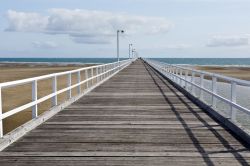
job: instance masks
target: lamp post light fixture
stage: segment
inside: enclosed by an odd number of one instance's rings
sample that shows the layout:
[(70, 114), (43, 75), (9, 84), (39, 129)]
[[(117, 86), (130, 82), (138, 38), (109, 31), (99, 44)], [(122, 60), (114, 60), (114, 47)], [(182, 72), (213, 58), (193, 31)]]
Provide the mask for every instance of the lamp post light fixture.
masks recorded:
[(119, 33), (123, 33), (126, 31), (122, 30), (117, 30), (117, 61), (119, 62), (120, 61), (119, 52)]
[(129, 59), (133, 57), (131, 57), (132, 48), (132, 44), (129, 44)]

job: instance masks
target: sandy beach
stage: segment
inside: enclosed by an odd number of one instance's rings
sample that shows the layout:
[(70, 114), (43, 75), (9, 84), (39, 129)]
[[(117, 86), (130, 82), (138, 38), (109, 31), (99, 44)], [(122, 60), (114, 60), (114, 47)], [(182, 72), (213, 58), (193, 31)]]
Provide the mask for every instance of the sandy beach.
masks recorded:
[[(5, 82), (23, 79), (38, 76), (59, 72), (67, 71), (89, 66), (91, 65), (86, 64), (60, 64), (38, 63), (0, 63), (0, 82)], [(31, 102), (31, 84), (26, 84), (18, 86), (4, 89), (2, 89), (3, 112), (6, 112), (12, 109), (25, 104)], [(31, 119), (31, 108), (7, 118), (3, 121), (4, 133), (6, 133), (23, 124)], [(48, 79), (44, 80), (38, 81), (38, 98), (44, 97), (52, 92), (52, 79)], [(40, 114), (48, 110), (51, 106), (51, 101), (49, 100), (38, 105), (38, 110)], [(67, 85), (67, 76), (59, 76), (58, 79), (58, 89), (64, 89)], [(66, 98), (66, 92), (58, 96), (58, 103), (62, 103)], [(72, 84), (76, 83), (77, 79), (76, 74), (72, 74)], [(76, 88), (72, 90), (72, 95), (75, 95), (77, 92)], [(85, 78), (85, 73), (82, 73), (81, 77), (83, 81)], [(83, 84), (82, 89), (87, 88)]]
[(250, 67), (246, 67), (230, 66), (231, 67), (227, 66), (194, 66), (195, 69), (200, 70), (201, 70), (213, 73), (221, 74), (227, 76), (228, 76), (245, 80), (250, 80)]

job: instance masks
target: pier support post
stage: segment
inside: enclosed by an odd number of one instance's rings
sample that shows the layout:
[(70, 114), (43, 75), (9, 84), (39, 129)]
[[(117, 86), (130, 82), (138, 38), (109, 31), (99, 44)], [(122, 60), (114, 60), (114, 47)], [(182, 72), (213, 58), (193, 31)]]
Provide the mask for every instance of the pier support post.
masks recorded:
[[(35, 101), (36, 103), (37, 100), (37, 80), (34, 80), (32, 83), (32, 101), (34, 102)], [(32, 106), (32, 117), (33, 119), (37, 117), (38, 115), (37, 104), (33, 105), (35, 106)]]

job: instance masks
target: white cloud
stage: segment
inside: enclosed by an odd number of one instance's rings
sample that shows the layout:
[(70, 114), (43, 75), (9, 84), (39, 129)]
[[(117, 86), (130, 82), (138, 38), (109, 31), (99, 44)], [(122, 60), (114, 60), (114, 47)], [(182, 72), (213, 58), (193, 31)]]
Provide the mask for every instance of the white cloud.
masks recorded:
[(17, 12), (10, 9), (7, 13), (7, 18), (9, 23), (9, 27), (5, 30), (9, 31), (30, 32), (37, 32), (51, 34), (64, 34), (68, 35), (72, 37), (74, 41), (81, 43), (98, 43), (98, 39), (100, 39), (101, 43), (106, 43), (110, 41), (111, 37), (115, 35), (117, 29), (124, 29), (126, 32), (126, 34), (153, 34), (166, 33), (171, 27), (173, 25), (164, 18), (160, 17), (152, 17), (138, 16), (120, 13), (114, 13), (102, 11), (97, 11), (74, 9), (76, 10), (62, 9), (49, 9), (49, 16), (43, 16), (37, 13), (31, 13)]
[(53, 49), (58, 47), (58, 44), (52, 41), (46, 41), (40, 42), (42, 41), (35, 41), (33, 42), (32, 43), (33, 47), (41, 49)]
[(209, 47), (230, 47), (245, 46), (249, 44), (249, 38), (245, 35), (243, 36), (216, 36), (212, 37), (212, 40), (211, 38), (207, 45)]
[(190, 46), (192, 45), (184, 44), (173, 44), (171, 45), (166, 45), (165, 48), (168, 49), (184, 49), (192, 47)]
[(36, 13), (30, 13), (18, 12), (11, 10), (10, 9), (7, 13), (7, 17), (9, 22), (9, 27), (5, 30), (8, 31), (20, 31), (31, 32), (35, 32), (39, 31), (39, 32), (43, 31), (46, 27), (48, 23), (48, 17), (45, 17), (40, 15)]
[(158, 45), (153, 45), (148, 49), (161, 50), (180, 50), (192, 48), (192, 45), (181, 43), (178, 43), (174, 44), (168, 44), (162, 45), (156, 44)]

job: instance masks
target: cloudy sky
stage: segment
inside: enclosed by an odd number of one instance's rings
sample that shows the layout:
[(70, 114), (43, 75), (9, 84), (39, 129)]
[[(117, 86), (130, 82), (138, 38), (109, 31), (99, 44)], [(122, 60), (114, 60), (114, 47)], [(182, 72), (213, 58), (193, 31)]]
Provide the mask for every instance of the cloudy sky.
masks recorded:
[(125, 34), (120, 38), (121, 50), (121, 56), (128, 56), (128, 44), (133, 43), (140, 56), (147, 57), (186, 58), (184, 57), (216, 57), (220, 58), (227, 57), (250, 57), (250, 0), (5, 0), (0, 0), (0, 57), (115, 57), (116, 53), (116, 29), (125, 29)]

